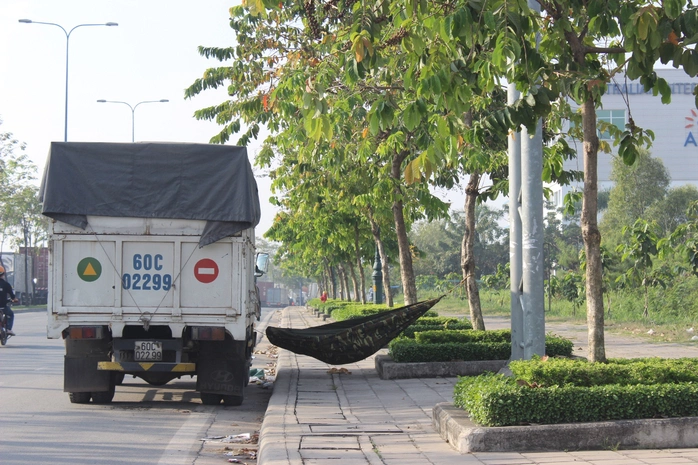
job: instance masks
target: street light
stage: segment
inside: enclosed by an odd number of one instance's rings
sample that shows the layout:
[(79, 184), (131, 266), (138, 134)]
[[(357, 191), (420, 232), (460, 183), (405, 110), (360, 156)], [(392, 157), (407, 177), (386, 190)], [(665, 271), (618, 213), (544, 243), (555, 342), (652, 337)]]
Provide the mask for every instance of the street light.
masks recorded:
[(132, 142), (135, 142), (135, 111), (138, 106), (142, 104), (149, 103), (165, 103), (170, 101), (167, 99), (148, 101), (142, 101), (133, 106), (126, 102), (120, 101), (110, 101), (101, 99), (96, 101), (99, 103), (119, 103), (127, 105), (131, 109), (132, 115)]
[(118, 23), (114, 22), (110, 22), (98, 24), (79, 24), (68, 31), (60, 25), (55, 23), (34, 21), (27, 19), (19, 19), (19, 23), (51, 25), (58, 27), (66, 34), (66, 63), (65, 70), (66, 74), (65, 81), (65, 116), (64, 139), (67, 143), (68, 119), (68, 95), (69, 49), (69, 41), (71, 33), (77, 28), (85, 26), (118, 26)]

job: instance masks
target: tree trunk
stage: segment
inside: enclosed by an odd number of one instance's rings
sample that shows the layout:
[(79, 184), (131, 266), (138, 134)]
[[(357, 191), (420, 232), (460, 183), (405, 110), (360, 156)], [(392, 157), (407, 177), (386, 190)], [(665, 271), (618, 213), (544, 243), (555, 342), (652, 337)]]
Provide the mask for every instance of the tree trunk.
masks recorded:
[(346, 301), (350, 301), (352, 300), (350, 291), (349, 282), (349, 277), (348, 275), (349, 273), (347, 269), (344, 265), (340, 265), (342, 271), (343, 287), (345, 291), (346, 294), (345, 299)]
[(478, 171), (471, 173), (466, 189), (465, 210), (465, 233), (462, 240), (461, 259), (461, 265), (463, 277), (466, 287), (470, 313), (471, 322), (474, 330), (486, 330), (482, 313), (479, 292), (476, 277), (476, 266), (474, 250), (475, 240), (475, 209), (477, 198), (479, 193), (478, 188), (481, 175)]
[(345, 287), (347, 295), (347, 301), (352, 301), (351, 289), (350, 284), (350, 280), (351, 278), (350, 273), (352, 266), (351, 262), (349, 262), (349, 266), (344, 265), (344, 271)]
[(391, 286), (390, 274), (387, 255), (385, 252), (384, 244), (380, 238), (378, 243), (379, 255), (381, 258), (381, 267), (383, 284), (384, 300), (387, 306), (390, 308), (394, 307), (393, 296)]
[(341, 264), (337, 264), (337, 277), (339, 282), (338, 286), (339, 292), (339, 299), (341, 300), (345, 300), (344, 293), (345, 289), (344, 276), (344, 272), (343, 268)]
[(643, 317), (648, 319), (649, 315), (648, 309), (649, 303), (649, 299), (648, 286), (644, 286), (644, 306)]
[(360, 300), (362, 304), (366, 304), (366, 300), (365, 277), (364, 268), (361, 259), (359, 244), (360, 233), (359, 230), (358, 223), (355, 223), (354, 227), (355, 235), (355, 246), (356, 264), (359, 270), (360, 280)]
[(402, 174), (402, 163), (408, 154), (406, 150), (392, 158), (391, 175), (397, 183), (394, 189), (395, 200), (392, 205), (392, 210), (395, 224), (399, 253), (399, 258), (405, 305), (413, 304), (417, 302), (417, 293), (413, 268), (412, 257), (404, 216), (402, 194), (399, 184)]
[(369, 218), (371, 225), (372, 234), (376, 243), (381, 261), (381, 267), (383, 283), (383, 290), (385, 298), (385, 302), (389, 308), (393, 308), (393, 298), (390, 286), (390, 276), (388, 264), (388, 258), (385, 252), (385, 249), (382, 241), (379, 227), (373, 218), (372, 212), (369, 209)]
[(327, 268), (328, 268), (330, 281), (332, 299), (337, 299), (338, 291), (337, 289), (336, 278), (334, 267), (330, 266), (327, 259), (325, 259)]
[(356, 275), (356, 271), (353, 262), (349, 261), (348, 264), (354, 292), (354, 301), (358, 302), (360, 301), (359, 296), (359, 287)]
[(583, 146), (584, 154), (584, 187), (581, 220), (581, 225), (587, 262), (586, 269), (586, 294), (588, 337), (589, 352), (588, 357), (591, 362), (606, 362), (604, 335), (604, 312), (602, 270), (602, 264), (600, 250), (601, 237), (597, 222), (597, 205), (598, 195), (597, 172), (599, 142), (597, 132), (596, 112), (593, 98), (589, 96), (582, 106), (582, 118), (584, 138)]

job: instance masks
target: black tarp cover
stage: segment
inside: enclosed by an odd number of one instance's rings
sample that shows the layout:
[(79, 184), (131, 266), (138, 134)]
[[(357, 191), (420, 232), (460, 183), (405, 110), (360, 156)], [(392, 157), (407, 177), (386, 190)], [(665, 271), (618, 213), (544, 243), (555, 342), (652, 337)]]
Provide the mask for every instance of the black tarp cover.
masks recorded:
[(44, 215), (83, 229), (87, 228), (87, 215), (121, 217), (191, 219), (207, 221), (199, 243), (201, 247), (257, 225), (260, 219), (260, 207), (256, 182), (244, 147), (202, 144), (166, 143), (110, 143), (52, 142), (42, 182), (41, 195)]
[(346, 320), (319, 326), (301, 329), (267, 327), (266, 335), (270, 343), (298, 354), (307, 355), (329, 364), (338, 365), (352, 363), (362, 360), (374, 354), (416, 321), (420, 317), (440, 301), (442, 297), (359, 318)]

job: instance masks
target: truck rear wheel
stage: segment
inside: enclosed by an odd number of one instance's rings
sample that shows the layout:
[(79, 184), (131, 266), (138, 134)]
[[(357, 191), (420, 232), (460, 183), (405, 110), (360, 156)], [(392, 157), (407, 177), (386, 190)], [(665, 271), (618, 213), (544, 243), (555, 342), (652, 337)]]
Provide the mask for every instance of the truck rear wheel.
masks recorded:
[(69, 394), (69, 398), (71, 403), (82, 404), (90, 403), (89, 402), (92, 395), (90, 392), (70, 392)]
[(114, 389), (111, 391), (92, 392), (92, 397), (93, 403), (102, 404), (111, 403), (115, 393)]
[(231, 395), (223, 395), (223, 402), (225, 406), (239, 406), (243, 403), (244, 397), (245, 396), (239, 395), (241, 396)]
[(200, 395), (201, 400), (204, 405), (219, 405), (224, 396), (220, 395), (221, 394), (205, 393), (201, 392)]

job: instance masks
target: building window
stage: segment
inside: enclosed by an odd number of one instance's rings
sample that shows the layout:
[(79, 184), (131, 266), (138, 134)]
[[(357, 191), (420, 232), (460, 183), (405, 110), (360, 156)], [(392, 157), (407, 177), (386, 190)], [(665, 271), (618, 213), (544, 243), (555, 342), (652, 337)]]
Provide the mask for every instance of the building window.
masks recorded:
[[(625, 128), (626, 121), (625, 114), (625, 110), (597, 110), (597, 117), (598, 121), (602, 121), (614, 125), (623, 131)], [(603, 132), (599, 131), (599, 138), (602, 139), (607, 140), (611, 139), (610, 134), (606, 131)]]

